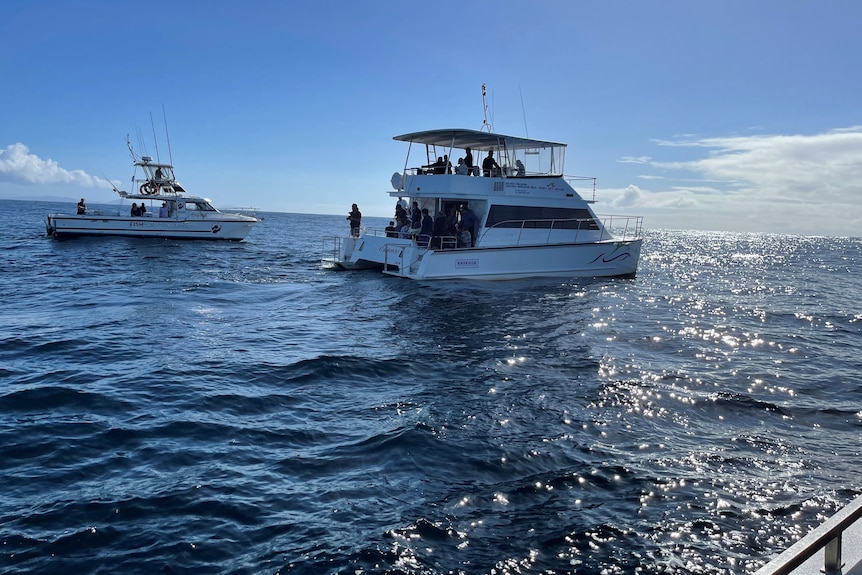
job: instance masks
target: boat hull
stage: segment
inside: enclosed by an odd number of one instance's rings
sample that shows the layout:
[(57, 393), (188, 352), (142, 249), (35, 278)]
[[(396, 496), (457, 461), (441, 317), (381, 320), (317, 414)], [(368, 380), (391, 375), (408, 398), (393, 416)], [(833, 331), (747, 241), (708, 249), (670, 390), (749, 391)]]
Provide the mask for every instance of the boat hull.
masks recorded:
[(257, 222), (256, 218), (241, 216), (230, 218), (175, 219), (148, 217), (49, 215), (46, 225), (46, 234), (58, 239), (85, 236), (145, 237), (169, 239), (224, 240), (237, 241), (243, 240)]
[(636, 274), (643, 239), (566, 244), (529, 245), (506, 247), (429, 250), (408, 239), (388, 238), (377, 236), (365, 236), (357, 239), (343, 238), (341, 257), (333, 259), (331, 263), (342, 269), (359, 269), (378, 268), (391, 275), (419, 280), (442, 280), (461, 279), (484, 280), (504, 280), (543, 277), (630, 277)]

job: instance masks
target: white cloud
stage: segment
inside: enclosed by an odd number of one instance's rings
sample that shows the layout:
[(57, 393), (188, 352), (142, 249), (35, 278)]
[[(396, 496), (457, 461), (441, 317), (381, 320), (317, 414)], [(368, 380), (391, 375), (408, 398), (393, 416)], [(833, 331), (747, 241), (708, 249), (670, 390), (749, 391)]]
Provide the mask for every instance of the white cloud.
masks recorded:
[(36, 155), (32, 154), (27, 146), (21, 143), (15, 143), (0, 150), (0, 181), (4, 181), (22, 184), (68, 184), (85, 187), (110, 187), (110, 183), (101, 178), (92, 176), (81, 170), (68, 170), (61, 167), (56, 161), (49, 159), (43, 159)]
[(636, 157), (630, 156), (626, 156), (619, 159), (618, 162), (621, 163), (646, 164), (650, 162), (651, 158), (648, 156), (642, 156)]
[(614, 199), (611, 203), (615, 208), (628, 207), (638, 205), (642, 194), (641, 189), (634, 185), (629, 185), (623, 191), (621, 195)]
[(760, 231), (797, 234), (859, 236), (862, 222), (862, 125), (810, 135), (770, 135), (719, 137), (678, 136), (669, 141), (654, 141), (674, 155), (686, 147), (684, 160), (657, 161), (654, 157), (646, 164), (661, 171), (661, 176), (637, 176), (640, 182), (649, 181), (650, 189), (633, 186), (605, 191), (614, 206), (636, 207), (644, 216), (647, 227), (671, 229), (710, 229), (749, 232)]
[(711, 180), (724, 182), (726, 190), (748, 196), (755, 195), (764, 199), (809, 199), (814, 196), (820, 199), (847, 200), (852, 195), (858, 194), (859, 184), (862, 179), (862, 125), (813, 135), (778, 135), (713, 138), (658, 142), (662, 146), (705, 148), (710, 150), (709, 157), (687, 161), (651, 163), (657, 168), (695, 172)]

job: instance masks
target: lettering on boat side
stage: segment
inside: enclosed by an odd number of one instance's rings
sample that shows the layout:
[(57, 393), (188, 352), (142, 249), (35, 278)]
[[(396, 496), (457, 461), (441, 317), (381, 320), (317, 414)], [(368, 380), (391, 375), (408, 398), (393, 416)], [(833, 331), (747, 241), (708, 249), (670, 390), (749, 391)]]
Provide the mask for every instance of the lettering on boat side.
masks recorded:
[(530, 195), (535, 188), (534, 186), (525, 182), (516, 182), (506, 181), (505, 186), (506, 190), (516, 194), (525, 195)]
[(456, 261), (456, 269), (471, 268), (477, 268), (479, 263), (477, 259), (460, 259)]
[(144, 222), (138, 221), (132, 221), (128, 223), (130, 223), (130, 227), (144, 227)]
[(393, 254), (400, 254), (400, 247), (398, 246), (394, 246), (387, 244), (385, 245), (380, 247), (379, 250), (381, 252)]

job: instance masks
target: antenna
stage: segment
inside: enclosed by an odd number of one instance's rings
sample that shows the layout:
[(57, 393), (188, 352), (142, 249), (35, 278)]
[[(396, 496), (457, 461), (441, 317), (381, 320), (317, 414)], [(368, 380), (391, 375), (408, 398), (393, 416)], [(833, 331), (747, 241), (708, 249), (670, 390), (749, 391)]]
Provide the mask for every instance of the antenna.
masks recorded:
[(523, 97), (521, 90), (521, 86), (519, 84), (519, 94), (521, 99), (522, 113), (525, 129), (525, 137), (529, 137), (525, 112)]
[(483, 82), (482, 87), (482, 93), (483, 109), (484, 117), (482, 129), (484, 130), (487, 127), (489, 133), (493, 133), (493, 128), (492, 124), (488, 122), (488, 108), (486, 100), (486, 86)]

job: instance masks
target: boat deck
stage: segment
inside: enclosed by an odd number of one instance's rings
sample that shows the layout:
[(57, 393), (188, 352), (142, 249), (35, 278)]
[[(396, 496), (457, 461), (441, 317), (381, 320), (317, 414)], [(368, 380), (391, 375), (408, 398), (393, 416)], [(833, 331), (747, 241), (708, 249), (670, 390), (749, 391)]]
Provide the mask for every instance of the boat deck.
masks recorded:
[(859, 496), (770, 562), (757, 571), (754, 575), (818, 575), (823, 574), (862, 575), (862, 496)]

